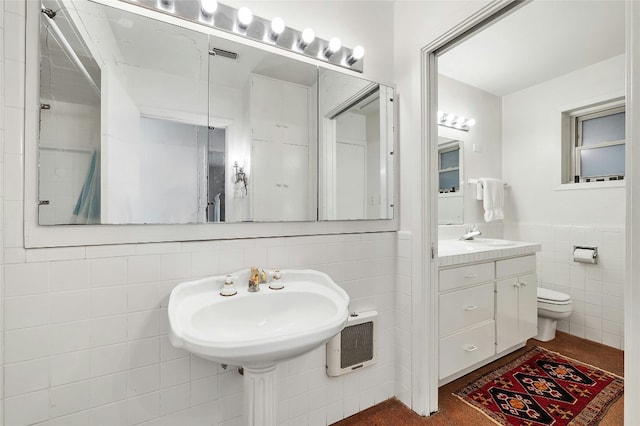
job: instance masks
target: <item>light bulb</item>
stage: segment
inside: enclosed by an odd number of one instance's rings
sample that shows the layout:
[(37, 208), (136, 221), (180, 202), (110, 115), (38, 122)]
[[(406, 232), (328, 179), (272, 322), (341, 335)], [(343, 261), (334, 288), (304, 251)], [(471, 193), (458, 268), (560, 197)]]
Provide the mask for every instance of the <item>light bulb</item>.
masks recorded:
[(310, 28), (306, 28), (302, 33), (302, 40), (307, 44), (309, 44), (314, 41), (315, 37), (314, 31)]
[(341, 47), (341, 42), (339, 38), (335, 37), (334, 37), (330, 39), (328, 46), (324, 49), (323, 53), (325, 57), (325, 58), (330, 59), (333, 54), (338, 51)]
[(283, 19), (279, 17), (275, 17), (271, 22), (271, 30), (275, 35), (279, 35), (283, 32), (285, 28), (285, 24)]
[(241, 7), (238, 11), (238, 20), (241, 26), (241, 27), (245, 28), (252, 22), (253, 16), (253, 15), (250, 9), (246, 7)]
[(352, 65), (363, 57), (365, 52), (363, 47), (359, 45), (357, 45), (352, 51), (352, 53), (348, 56), (347, 60), (347, 64), (351, 66)]
[(315, 35), (314, 31), (310, 28), (307, 28), (302, 31), (301, 38), (299, 42), (299, 46), (302, 50), (303, 49), (315, 40)]
[(446, 122), (449, 123), (453, 123), (455, 120), (456, 116), (453, 114), (448, 114), (446, 117)]
[(328, 48), (331, 53), (334, 53), (338, 51), (341, 47), (341, 41), (339, 38), (335, 37), (334, 37), (330, 39), (329, 43)]
[(476, 124), (476, 120), (472, 118), (467, 121), (467, 126), (471, 127), (475, 125)]
[(467, 118), (463, 117), (465, 116), (462, 116), (458, 117), (455, 123), (456, 126), (461, 127), (465, 126), (467, 123)]
[(208, 17), (212, 16), (215, 12), (217, 9), (218, 5), (217, 0), (201, 0), (201, 8), (202, 14)]
[(360, 59), (364, 56), (365, 52), (364, 48), (362, 46), (358, 45), (353, 49), (352, 56), (356, 61)]
[(445, 113), (441, 111), (438, 111), (437, 114), (438, 121), (442, 121), (444, 117)]

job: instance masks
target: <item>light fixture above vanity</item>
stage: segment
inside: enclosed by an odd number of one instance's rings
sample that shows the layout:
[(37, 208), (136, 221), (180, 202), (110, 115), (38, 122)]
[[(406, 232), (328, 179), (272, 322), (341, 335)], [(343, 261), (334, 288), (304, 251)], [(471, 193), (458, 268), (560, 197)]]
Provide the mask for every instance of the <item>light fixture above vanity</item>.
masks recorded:
[(476, 123), (475, 119), (444, 112), (442, 111), (438, 111), (437, 119), (438, 121), (438, 125), (468, 132)]
[(270, 20), (255, 16), (249, 8), (243, 6), (238, 9), (219, 3), (215, 0), (119, 0), (123, 2), (140, 6), (163, 13), (173, 15), (196, 23), (203, 24), (230, 33), (277, 47), (286, 50), (358, 72), (363, 72), (363, 58), (365, 50), (359, 45), (352, 49), (343, 46), (338, 37), (332, 37), (329, 41), (317, 37), (311, 28), (307, 28), (302, 31), (287, 27), (283, 19), (279, 17)]

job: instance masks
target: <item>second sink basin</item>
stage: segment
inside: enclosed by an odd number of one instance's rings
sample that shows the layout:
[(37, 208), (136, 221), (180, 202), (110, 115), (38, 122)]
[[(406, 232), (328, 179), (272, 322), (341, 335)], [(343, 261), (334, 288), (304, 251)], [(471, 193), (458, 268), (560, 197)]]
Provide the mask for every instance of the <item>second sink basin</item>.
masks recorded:
[(349, 296), (324, 273), (310, 270), (290, 270), (282, 271), (284, 290), (272, 290), (263, 284), (259, 292), (251, 293), (247, 291), (249, 269), (232, 274), (238, 293), (234, 296), (224, 297), (219, 294), (226, 276), (217, 276), (180, 284), (172, 291), (169, 302), (170, 340), (174, 346), (183, 348), (199, 356), (221, 363), (238, 366), (258, 366), (271, 365), (303, 354), (323, 344), (342, 330), (348, 318)]
[(471, 240), (460, 240), (461, 243), (466, 244), (473, 245), (477, 245), (493, 247), (512, 247), (517, 245), (517, 243), (512, 241), (506, 240), (497, 239), (481, 238), (475, 238)]

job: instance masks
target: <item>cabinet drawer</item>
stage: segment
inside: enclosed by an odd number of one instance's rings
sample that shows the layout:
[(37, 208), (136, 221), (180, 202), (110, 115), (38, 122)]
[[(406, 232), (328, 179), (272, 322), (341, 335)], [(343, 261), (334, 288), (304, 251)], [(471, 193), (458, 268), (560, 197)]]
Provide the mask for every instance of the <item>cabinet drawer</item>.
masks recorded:
[(533, 255), (526, 256), (503, 260), (496, 261), (496, 277), (499, 278), (531, 272), (536, 272), (536, 256)]
[(439, 378), (442, 379), (479, 362), (495, 354), (495, 322), (491, 321), (460, 333), (456, 334), (440, 339), (439, 344)]
[(445, 294), (439, 296), (439, 335), (442, 336), (487, 320), (492, 320), (494, 317), (494, 283), (489, 283)]
[(467, 286), (472, 284), (485, 282), (494, 279), (494, 262), (485, 263), (465, 266), (449, 269), (439, 271), (439, 291), (445, 291)]

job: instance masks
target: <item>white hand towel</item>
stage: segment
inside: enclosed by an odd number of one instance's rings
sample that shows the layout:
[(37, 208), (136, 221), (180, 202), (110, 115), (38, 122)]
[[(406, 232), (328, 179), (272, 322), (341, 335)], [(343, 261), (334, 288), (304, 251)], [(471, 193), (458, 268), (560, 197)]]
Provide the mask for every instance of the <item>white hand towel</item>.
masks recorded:
[(503, 219), (504, 215), (504, 184), (500, 179), (490, 178), (481, 178), (478, 180), (482, 183), (483, 189), (483, 206), (485, 211), (484, 216), (485, 222), (489, 222)]

